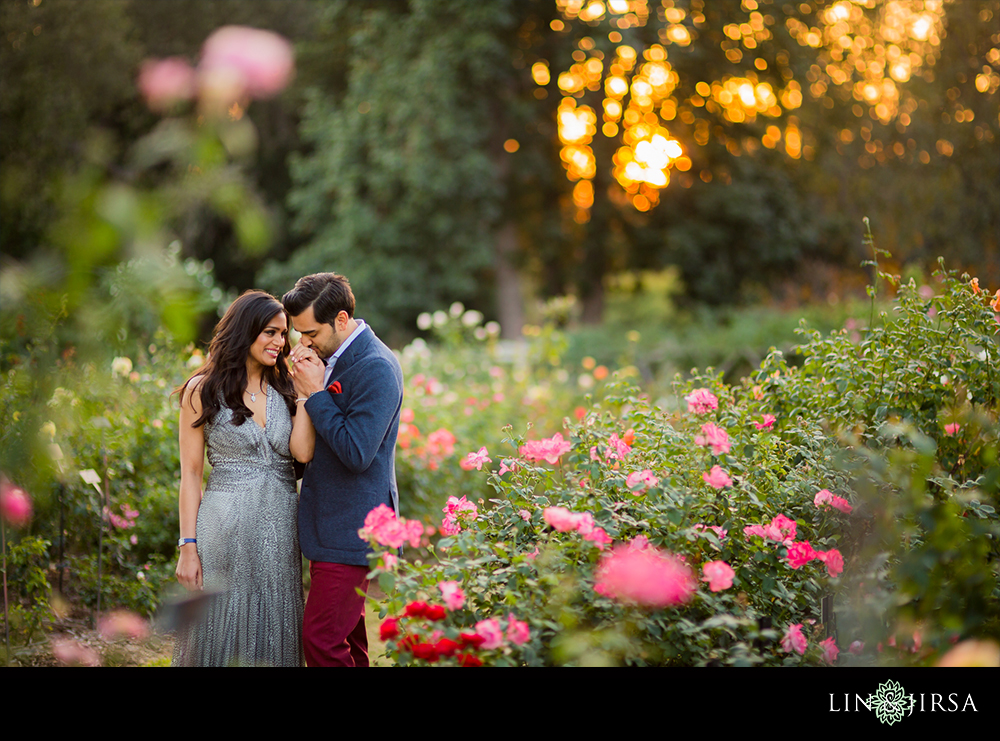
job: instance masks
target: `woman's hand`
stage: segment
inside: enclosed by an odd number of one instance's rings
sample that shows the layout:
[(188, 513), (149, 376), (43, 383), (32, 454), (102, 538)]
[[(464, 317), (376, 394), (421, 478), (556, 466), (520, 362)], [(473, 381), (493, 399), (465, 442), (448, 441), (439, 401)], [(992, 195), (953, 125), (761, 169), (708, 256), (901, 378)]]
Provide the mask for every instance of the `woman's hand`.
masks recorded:
[(201, 563), (197, 551), (197, 544), (188, 544), (181, 547), (175, 574), (180, 584), (190, 591), (198, 591), (203, 589), (203, 579)]

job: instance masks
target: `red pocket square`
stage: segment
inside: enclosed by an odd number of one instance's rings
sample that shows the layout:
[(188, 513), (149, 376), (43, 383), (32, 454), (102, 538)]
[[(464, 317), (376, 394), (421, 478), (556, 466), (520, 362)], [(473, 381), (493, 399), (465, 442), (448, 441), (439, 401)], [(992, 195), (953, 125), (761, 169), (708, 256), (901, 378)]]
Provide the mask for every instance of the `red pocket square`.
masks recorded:
[(338, 394), (342, 393), (342, 389), (341, 385), (339, 381), (335, 381), (329, 385), (327, 390), (334, 394)]

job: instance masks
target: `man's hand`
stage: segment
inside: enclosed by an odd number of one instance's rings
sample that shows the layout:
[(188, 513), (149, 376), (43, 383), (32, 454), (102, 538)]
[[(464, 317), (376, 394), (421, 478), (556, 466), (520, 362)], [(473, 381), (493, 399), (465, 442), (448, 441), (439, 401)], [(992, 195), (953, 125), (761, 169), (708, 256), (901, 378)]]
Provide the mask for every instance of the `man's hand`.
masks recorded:
[(297, 395), (301, 397), (307, 397), (313, 393), (323, 390), (323, 383), (326, 369), (324, 364), (313, 349), (300, 344), (291, 350), (289, 357), (290, 369)]

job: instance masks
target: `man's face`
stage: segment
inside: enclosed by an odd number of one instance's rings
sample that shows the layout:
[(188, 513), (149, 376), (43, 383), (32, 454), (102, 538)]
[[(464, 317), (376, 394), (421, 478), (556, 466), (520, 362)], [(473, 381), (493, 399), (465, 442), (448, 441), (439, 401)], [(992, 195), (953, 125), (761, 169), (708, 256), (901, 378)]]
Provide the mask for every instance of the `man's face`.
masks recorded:
[(344, 341), (347, 319), (347, 313), (342, 311), (335, 320), (336, 327), (328, 324), (317, 322), (314, 315), (313, 307), (309, 306), (301, 314), (291, 317), (293, 328), (301, 334), (300, 343), (315, 350), (320, 357), (325, 359), (331, 357)]

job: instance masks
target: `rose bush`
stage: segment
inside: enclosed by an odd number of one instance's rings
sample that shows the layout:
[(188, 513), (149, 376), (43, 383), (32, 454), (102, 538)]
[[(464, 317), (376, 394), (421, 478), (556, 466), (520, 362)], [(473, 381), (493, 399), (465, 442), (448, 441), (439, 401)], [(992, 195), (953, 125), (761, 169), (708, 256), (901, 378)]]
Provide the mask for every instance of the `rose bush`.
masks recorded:
[[(930, 663), (957, 639), (997, 631), (997, 430), (996, 317), (986, 294), (977, 294), (966, 279), (940, 272), (933, 286), (899, 285), (894, 317), (883, 313), (855, 338), (845, 330), (826, 337), (806, 331), (799, 367), (774, 351), (751, 377), (733, 387), (710, 369), (676, 382), (673, 397), (653, 402), (625, 379), (612, 379), (603, 397), (593, 396), (580, 419), (568, 414), (557, 434), (522, 436), (509, 429), (503, 450), (480, 437), (466, 446), (501, 463), (496, 469), (470, 472), (494, 491), (479, 497), (475, 516), (436, 543), (433, 558), (376, 566), (375, 574), (389, 598), (382, 612), (398, 632), (388, 639), (389, 653), (402, 663), (425, 663), (431, 653), (411, 650), (435, 635), (461, 643), (461, 634), (516, 612), (531, 636), (522, 643), (492, 643), (488, 654), (466, 645), (446, 661), (463, 664), (824, 664), (877, 661)], [(408, 620), (404, 609), (413, 602), (441, 600), (440, 583), (461, 591), (464, 601), (431, 630)], [(944, 428), (960, 422), (961, 441)], [(472, 484), (462, 490), (469, 500), (477, 496)]]

